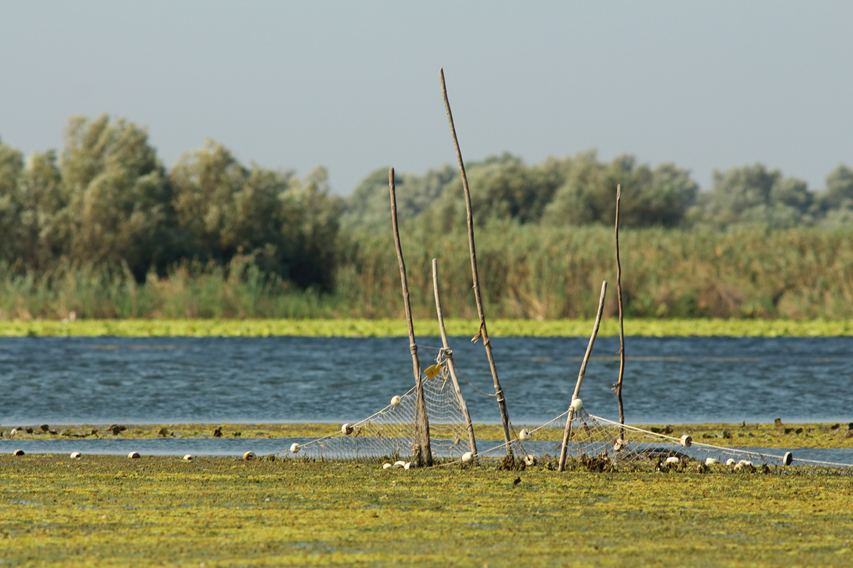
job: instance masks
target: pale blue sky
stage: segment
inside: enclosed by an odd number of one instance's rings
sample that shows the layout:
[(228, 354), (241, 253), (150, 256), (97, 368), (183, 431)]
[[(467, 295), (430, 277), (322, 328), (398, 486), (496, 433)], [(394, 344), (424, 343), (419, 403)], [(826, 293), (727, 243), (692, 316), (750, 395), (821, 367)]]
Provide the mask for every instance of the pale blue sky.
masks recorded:
[(210, 137), (226, 145), (242, 162), (306, 173), (319, 163), (329, 167), (332, 189), (346, 195), (368, 172), (385, 165), (416, 174), (455, 160), (440, 93), (438, 69), (444, 67), (463, 155), (470, 161), (508, 150), (531, 163), (596, 147), (602, 159), (630, 152), (643, 162), (672, 161), (691, 170), (704, 189), (709, 187), (712, 171), (759, 161), (821, 189), (826, 175), (839, 163), (853, 164), (853, 2), (732, 1), (728, 2), (440, 2), (222, 2), (209, 0), (190, 2), (18, 2), (0, 1), (0, 139), (26, 152), (62, 147), (62, 130), (69, 115), (111, 113), (148, 127), (150, 139), (166, 166)]

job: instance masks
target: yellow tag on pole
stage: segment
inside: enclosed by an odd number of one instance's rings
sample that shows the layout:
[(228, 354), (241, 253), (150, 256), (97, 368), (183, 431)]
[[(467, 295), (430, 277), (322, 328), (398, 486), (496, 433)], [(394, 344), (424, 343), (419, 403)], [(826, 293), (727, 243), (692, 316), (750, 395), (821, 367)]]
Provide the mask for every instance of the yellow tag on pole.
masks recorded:
[(438, 365), (433, 365), (425, 369), (424, 372), (425, 376), (429, 379), (433, 378), (439, 374), (444, 364), (440, 364)]

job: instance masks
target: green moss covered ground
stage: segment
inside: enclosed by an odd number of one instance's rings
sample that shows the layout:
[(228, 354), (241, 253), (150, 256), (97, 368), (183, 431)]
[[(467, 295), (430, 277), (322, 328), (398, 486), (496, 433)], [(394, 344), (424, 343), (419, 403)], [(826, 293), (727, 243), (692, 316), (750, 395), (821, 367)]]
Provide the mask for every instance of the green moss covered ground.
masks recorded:
[[(13, 440), (67, 439), (71, 438), (90, 439), (149, 439), (161, 437), (192, 438), (212, 438), (218, 435), (225, 438), (259, 439), (266, 438), (317, 438), (339, 433), (340, 424), (319, 423), (315, 424), (163, 424), (119, 425), (0, 425), (0, 438)], [(833, 448), (853, 448), (853, 423), (823, 423), (783, 424), (756, 423), (726, 424), (651, 425), (642, 427), (671, 436), (691, 435), (695, 441), (724, 447)], [(475, 434), (479, 440), (503, 440), (503, 429), (498, 425), (475, 425)], [(562, 440), (561, 430), (544, 430), (536, 434), (537, 439)], [(632, 432), (628, 437), (633, 441), (656, 441), (655, 437), (645, 437)], [(15, 430), (14, 439), (10, 434)]]
[(498, 471), (493, 465), (460, 470), (458, 466), (409, 471), (346, 463), (198, 458), (188, 463), (176, 458), (85, 456), (79, 461), (56, 455), (0, 456), (0, 566), (532, 566), (849, 566), (853, 561), (853, 475), (713, 472), (704, 474), (680, 472), (592, 473), (585, 471), (558, 472), (535, 468), (522, 471)]

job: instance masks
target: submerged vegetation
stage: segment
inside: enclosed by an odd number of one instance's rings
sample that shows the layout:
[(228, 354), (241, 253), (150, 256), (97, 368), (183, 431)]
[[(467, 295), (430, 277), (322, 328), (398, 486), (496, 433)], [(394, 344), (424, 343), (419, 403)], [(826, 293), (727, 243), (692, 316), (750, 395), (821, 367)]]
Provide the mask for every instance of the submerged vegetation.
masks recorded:
[(853, 557), (852, 476), (744, 473), (646, 472), (597, 474), (579, 470), (561, 474), (541, 468), (507, 472), (488, 467), (397, 470), (348, 463), (198, 458), (190, 462), (174, 458), (87, 456), (77, 460), (55, 455), (0, 456), (2, 487), (0, 494), (0, 557), (6, 565), (73, 566), (118, 565), (148, 566), (181, 565), (216, 567), (258, 565), (458, 566), (723, 565), (732, 566), (849, 565)]

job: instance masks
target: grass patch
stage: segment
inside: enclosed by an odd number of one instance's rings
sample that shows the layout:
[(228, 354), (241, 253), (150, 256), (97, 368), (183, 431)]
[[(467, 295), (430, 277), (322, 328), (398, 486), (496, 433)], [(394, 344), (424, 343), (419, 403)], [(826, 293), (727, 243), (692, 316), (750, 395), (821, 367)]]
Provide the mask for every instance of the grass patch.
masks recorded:
[[(0, 336), (106, 336), (139, 337), (180, 336), (195, 337), (224, 336), (300, 336), (323, 337), (404, 337), (408, 334), (404, 319), (342, 319), (89, 319), (63, 322), (58, 320), (0, 320)], [(795, 337), (853, 336), (853, 320), (754, 320), (732, 319), (631, 319), (624, 324), (627, 336), (664, 336)], [(588, 336), (593, 324), (592, 320), (549, 320), (543, 321), (508, 319), (497, 319), (489, 321), (489, 334), (494, 337), (521, 336)], [(449, 335), (472, 336), (478, 332), (478, 322), (464, 319), (447, 319), (446, 324)], [(418, 336), (436, 336), (440, 333), (434, 319), (417, 319), (414, 324)], [(612, 318), (602, 321), (599, 336), (618, 336), (618, 321)]]
[(0, 558), (5, 565), (74, 566), (116, 565), (139, 566), (497, 566), (796, 565), (846, 566), (853, 562), (853, 480), (852, 476), (742, 473), (591, 473), (579, 470), (561, 474), (543, 468), (504, 473), (493, 467), (383, 470), (375, 466), (288, 460), (247, 462), (223, 458), (198, 458), (190, 463), (174, 458), (85, 456), (81, 461), (53, 455), (0, 456)]

